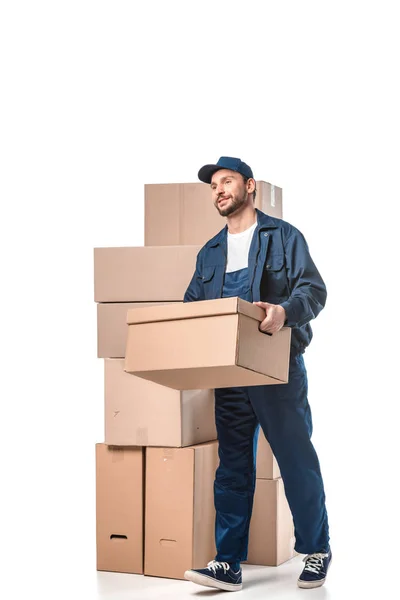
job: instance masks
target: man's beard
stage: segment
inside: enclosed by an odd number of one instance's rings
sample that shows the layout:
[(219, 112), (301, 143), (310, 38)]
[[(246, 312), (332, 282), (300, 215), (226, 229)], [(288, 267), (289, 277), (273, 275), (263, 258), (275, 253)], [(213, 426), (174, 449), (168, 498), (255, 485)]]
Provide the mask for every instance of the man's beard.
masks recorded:
[(221, 216), (225, 217), (229, 216), (235, 212), (245, 204), (247, 199), (247, 191), (245, 191), (242, 197), (230, 198), (231, 203), (227, 208), (219, 209), (218, 202), (214, 203), (218, 211)]

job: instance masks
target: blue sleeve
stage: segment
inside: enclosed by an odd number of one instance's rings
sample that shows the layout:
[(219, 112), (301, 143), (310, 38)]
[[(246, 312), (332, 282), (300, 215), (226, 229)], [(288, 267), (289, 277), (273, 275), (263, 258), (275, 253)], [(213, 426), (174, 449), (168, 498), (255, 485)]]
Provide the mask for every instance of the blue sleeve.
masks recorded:
[(286, 318), (285, 325), (292, 327), (301, 327), (316, 317), (326, 304), (327, 292), (326, 287), (310, 255), (307, 243), (302, 233), (295, 228), (294, 231), (285, 242), (285, 249), (286, 267), (290, 293), (289, 298), (281, 304), (286, 312)]
[(202, 274), (201, 264), (202, 264), (200, 252), (197, 256), (196, 264), (196, 268), (195, 272), (187, 289), (184, 296), (183, 302), (189, 302), (196, 301), (205, 300), (203, 279)]

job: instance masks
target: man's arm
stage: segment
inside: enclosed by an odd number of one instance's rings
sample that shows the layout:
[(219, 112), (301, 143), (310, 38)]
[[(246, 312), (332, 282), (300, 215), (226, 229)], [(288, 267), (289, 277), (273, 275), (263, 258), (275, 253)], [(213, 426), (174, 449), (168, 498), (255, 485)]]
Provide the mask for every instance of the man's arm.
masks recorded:
[(285, 242), (285, 251), (287, 275), (290, 289), (291, 291), (289, 299), (280, 305), (285, 309), (286, 317), (285, 326), (294, 327), (300, 327), (316, 317), (323, 308), (326, 302), (327, 292), (326, 287), (313, 261), (309, 252), (307, 243), (303, 235), (299, 230), (296, 229)]
[(202, 276), (201, 265), (200, 252), (197, 256), (196, 265), (196, 269), (191, 281), (185, 293), (184, 297), (183, 302), (189, 302), (196, 301), (205, 300), (204, 292), (204, 288)]

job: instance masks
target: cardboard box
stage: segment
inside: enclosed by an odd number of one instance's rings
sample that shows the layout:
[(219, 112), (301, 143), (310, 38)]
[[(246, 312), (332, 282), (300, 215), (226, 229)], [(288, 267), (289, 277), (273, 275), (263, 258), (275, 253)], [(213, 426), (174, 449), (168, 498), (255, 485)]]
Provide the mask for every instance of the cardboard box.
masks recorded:
[(94, 248), (94, 268), (95, 302), (148, 302), (181, 301), (195, 271), (197, 254), (202, 246), (160, 246), (156, 247), (128, 247)]
[(105, 359), (105, 443), (115, 445), (129, 445), (175, 447), (188, 446), (217, 439), (214, 410), (214, 390), (198, 390), (178, 391), (129, 374), (124, 372), (124, 359)]
[[(145, 246), (204, 244), (221, 230), (226, 225), (226, 219), (219, 214), (212, 201), (210, 187), (202, 183), (179, 183), (175, 184), (145, 184)], [(282, 218), (282, 189), (263, 181), (256, 181), (256, 187), (257, 191), (255, 203), (255, 207), (272, 216)]]
[(265, 310), (237, 297), (141, 308), (128, 311), (128, 332), (125, 362), (125, 371), (175, 389), (210, 389), (222, 387), (248, 386), (287, 383), (288, 377), (291, 330), (287, 327), (271, 336), (259, 332), (259, 324), (265, 317)]
[(150, 303), (129, 303), (122, 302), (118, 303), (97, 303), (97, 356), (100, 358), (124, 358), (125, 354), (128, 329), (127, 320), (127, 314), (128, 310), (136, 307), (151, 306), (161, 304), (156, 302)]
[(216, 554), (214, 537), (215, 519), (215, 512), (213, 494), (213, 487), (216, 469), (218, 465), (217, 442), (176, 449), (146, 448), (145, 566), (144, 571), (147, 575), (179, 579), (183, 579), (185, 570), (204, 567)]
[(110, 447), (104, 444), (96, 444), (96, 528), (97, 550), (97, 570), (143, 574), (143, 509), (144, 505), (143, 490), (143, 480), (144, 470), (143, 465), (144, 453), (142, 448), (120, 448)]
[(285, 562), (295, 556), (294, 546), (295, 542), (292, 515), (284, 491), (283, 480), (279, 478), (274, 480), (256, 479), (256, 489), (254, 499), (253, 512), (250, 525), (248, 555), (248, 563), (257, 565), (276, 566)]
[(258, 442), (256, 460), (256, 477), (259, 479), (276, 479), (281, 477), (279, 466), (268, 442), (263, 432), (260, 427)]

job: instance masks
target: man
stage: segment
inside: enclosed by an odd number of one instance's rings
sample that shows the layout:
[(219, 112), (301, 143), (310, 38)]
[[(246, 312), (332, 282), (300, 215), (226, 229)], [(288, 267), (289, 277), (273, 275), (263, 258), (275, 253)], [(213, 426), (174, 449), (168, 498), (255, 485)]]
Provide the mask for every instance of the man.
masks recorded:
[(196, 583), (229, 591), (239, 590), (242, 586), (241, 562), (247, 559), (248, 537), (255, 485), (255, 453), (259, 428), (263, 430), (278, 463), (295, 526), (296, 551), (306, 555), (304, 568), (298, 580), (298, 586), (304, 588), (318, 587), (324, 584), (331, 557), (324, 487), (317, 455), (311, 442), (312, 420), (307, 397), (307, 375), (302, 355), (313, 337), (309, 322), (324, 308), (326, 300), (325, 285), (309, 253), (307, 243), (299, 230), (281, 219), (273, 218), (254, 208), (255, 182), (251, 168), (238, 158), (221, 157), (216, 165), (204, 165), (198, 175), (200, 180), (211, 185), (212, 200), (220, 215), (228, 220), (226, 226), (199, 251), (196, 270), (184, 297), (184, 302), (238, 296), (265, 309), (266, 315), (259, 328), (266, 334), (276, 334), (284, 325), (292, 328), (288, 384), (215, 389), (215, 414), (219, 446), (219, 464), (214, 485), (216, 516), (215, 531), (217, 555), (205, 568), (185, 571), (185, 578)]

